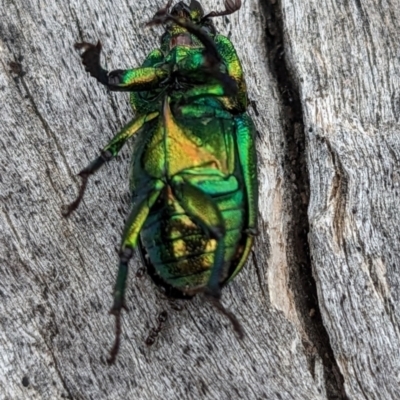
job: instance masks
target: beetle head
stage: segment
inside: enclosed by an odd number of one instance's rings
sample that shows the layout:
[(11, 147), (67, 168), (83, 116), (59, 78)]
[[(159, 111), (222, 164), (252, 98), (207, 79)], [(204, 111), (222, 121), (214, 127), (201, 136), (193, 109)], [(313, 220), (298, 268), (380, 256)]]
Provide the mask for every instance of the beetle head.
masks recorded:
[(224, 0), (225, 10), (221, 11), (212, 11), (205, 16), (201, 4), (196, 0), (191, 0), (189, 5), (182, 1), (180, 1), (170, 10), (173, 0), (168, 0), (166, 6), (158, 10), (151, 21), (147, 22), (147, 26), (162, 24), (167, 24), (166, 31), (172, 36), (186, 32), (200, 29), (207, 34), (213, 36), (216, 34), (216, 30), (212, 21), (210, 18), (232, 14), (241, 7), (241, 0)]
[(204, 16), (204, 12), (200, 3), (196, 0), (191, 0), (190, 6), (182, 1), (178, 2), (172, 9), (170, 14), (178, 18), (182, 18), (191, 20), (192, 22), (196, 23), (200, 22), (203, 16)]
[(227, 15), (231, 14), (238, 10), (241, 6), (241, 0), (224, 0), (225, 10), (221, 11), (213, 11), (204, 16), (204, 12), (200, 3), (196, 0), (191, 0), (189, 5), (182, 1), (180, 1), (170, 10), (173, 0), (168, 0), (167, 5), (157, 11), (152, 20), (147, 23), (147, 26), (165, 24), (166, 26), (166, 31), (161, 39), (161, 48), (167, 51), (178, 45), (192, 46), (196, 47), (202, 44), (207, 48), (214, 47), (206, 37), (215, 36), (216, 30), (212, 21), (212, 17)]

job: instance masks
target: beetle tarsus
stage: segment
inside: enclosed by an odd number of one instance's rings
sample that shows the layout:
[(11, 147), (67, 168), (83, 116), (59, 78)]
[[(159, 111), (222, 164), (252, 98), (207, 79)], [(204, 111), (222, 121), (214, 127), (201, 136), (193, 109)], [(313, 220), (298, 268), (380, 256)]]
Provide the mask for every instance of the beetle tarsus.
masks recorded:
[(175, 310), (176, 311), (180, 312), (182, 311), (184, 307), (183, 304), (176, 299), (170, 299), (169, 302), (171, 309)]
[(248, 228), (244, 230), (244, 234), (245, 233), (250, 236), (253, 237), (258, 236), (260, 233), (257, 228)]
[(244, 337), (244, 331), (242, 326), (234, 314), (223, 306), (223, 305), (220, 301), (220, 299), (215, 297), (209, 293), (206, 292), (205, 294), (206, 299), (223, 315), (227, 317), (230, 321), (239, 339), (243, 339)]
[(109, 353), (109, 357), (107, 360), (108, 365), (111, 365), (115, 363), (116, 357), (119, 351), (120, 344), (121, 328), (121, 313), (120, 309), (118, 310), (117, 310), (113, 308), (110, 310), (110, 314), (114, 315), (116, 319), (115, 320), (115, 340), (113, 346), (110, 351)]
[(102, 68), (100, 64), (100, 56), (102, 48), (101, 42), (99, 40), (96, 45), (87, 42), (75, 43), (74, 47), (79, 50), (84, 50), (82, 54), (81, 53), (82, 62), (85, 67), (85, 69), (91, 76), (96, 78), (99, 82), (105, 85), (108, 85), (108, 71)]
[(69, 216), (72, 212), (76, 210), (81, 202), (82, 199), (87, 186), (89, 175), (90, 174), (84, 174), (80, 173), (79, 176), (80, 176), (82, 180), (81, 185), (78, 196), (75, 201), (74, 201), (68, 205), (64, 205), (62, 210), (62, 214), (65, 218)]
[(204, 20), (208, 18), (229, 15), (235, 12), (241, 8), (241, 0), (224, 0), (225, 10), (221, 11), (213, 11), (206, 15), (203, 19)]
[(106, 162), (110, 161), (113, 156), (111, 152), (107, 150), (106, 151), (102, 150), (100, 156), (98, 157), (86, 167), (86, 168), (79, 172), (78, 176), (80, 176), (82, 180), (80, 189), (77, 197), (75, 201), (68, 205), (64, 206), (63, 205), (62, 214), (64, 217), (68, 217), (73, 211), (77, 209), (82, 199), (86, 189), (88, 181), (90, 175), (92, 175)]

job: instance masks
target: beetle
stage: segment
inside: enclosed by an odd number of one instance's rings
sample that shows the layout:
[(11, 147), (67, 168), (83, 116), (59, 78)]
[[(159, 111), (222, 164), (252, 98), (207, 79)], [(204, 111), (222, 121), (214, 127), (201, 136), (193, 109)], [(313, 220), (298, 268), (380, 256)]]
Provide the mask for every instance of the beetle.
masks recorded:
[(217, 33), (211, 18), (231, 14), (241, 7), (241, 0), (225, 0), (225, 10), (205, 15), (198, 0), (191, 0), (190, 4), (180, 1), (170, 10), (173, 0), (169, 0), (166, 6), (160, 9), (147, 25), (165, 25), (165, 32), (161, 38), (160, 48), (152, 51), (139, 68), (108, 72), (100, 65), (101, 44), (76, 43), (75, 48), (83, 51), (81, 55), (86, 71), (111, 91), (130, 91), (130, 100), (135, 116), (102, 150), (100, 155), (79, 173), (82, 183), (77, 199), (64, 209), (65, 217), (77, 208), (83, 197), (89, 177), (104, 164), (114, 158), (129, 138), (136, 136), (131, 173), (130, 188), (132, 195), (132, 207), (123, 232), (119, 256), (118, 273), (113, 295), (114, 301), (110, 312), (116, 317), (116, 338), (108, 362), (114, 363), (119, 348), (121, 327), (120, 322), (122, 308), (126, 308), (124, 300), (129, 261), (137, 247), (151, 279), (171, 298), (189, 299), (200, 293), (230, 320), (239, 337), (243, 336), (242, 327), (234, 315), (220, 303), (221, 288), (234, 278), (242, 268), (250, 252), (257, 230), (258, 193), (257, 168), (253, 122), (247, 113), (248, 99), (241, 64), (233, 45), (228, 38)]

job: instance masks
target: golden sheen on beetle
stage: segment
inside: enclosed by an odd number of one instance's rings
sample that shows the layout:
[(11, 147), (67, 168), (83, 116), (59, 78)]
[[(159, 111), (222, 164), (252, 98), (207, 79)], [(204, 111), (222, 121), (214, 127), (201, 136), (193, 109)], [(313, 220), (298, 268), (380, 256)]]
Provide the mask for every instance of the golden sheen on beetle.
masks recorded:
[[(247, 259), (257, 231), (258, 194), (253, 123), (247, 113), (248, 102), (245, 81), (240, 61), (233, 45), (228, 38), (217, 33), (211, 18), (231, 14), (240, 8), (241, 0), (225, 0), (225, 10), (205, 13), (198, 1), (192, 0), (189, 5), (182, 1), (173, 6), (171, 1), (158, 11), (148, 25), (164, 25), (165, 31), (161, 38), (159, 48), (151, 51), (140, 67), (108, 72), (100, 65), (101, 44), (78, 43), (74, 46), (82, 52), (81, 57), (87, 72), (110, 90), (130, 92), (130, 100), (135, 116), (103, 149), (98, 157), (79, 173), (82, 183), (77, 199), (63, 210), (66, 217), (76, 209), (81, 201), (90, 176), (104, 164), (114, 158), (129, 138), (135, 136), (130, 185), (132, 197), (131, 211), (122, 234), (117, 278), (114, 291), (114, 301), (111, 312), (116, 318), (116, 337), (108, 362), (113, 363), (119, 350), (121, 326), (121, 311), (125, 306), (125, 292), (129, 261), (137, 247), (148, 273), (157, 286), (170, 298), (188, 299), (200, 294), (231, 321), (238, 336), (243, 337), (243, 328), (236, 317), (220, 303), (221, 289), (238, 274)], [(159, 325), (151, 331), (146, 343), (153, 344), (168, 315), (164, 312), (159, 315)]]

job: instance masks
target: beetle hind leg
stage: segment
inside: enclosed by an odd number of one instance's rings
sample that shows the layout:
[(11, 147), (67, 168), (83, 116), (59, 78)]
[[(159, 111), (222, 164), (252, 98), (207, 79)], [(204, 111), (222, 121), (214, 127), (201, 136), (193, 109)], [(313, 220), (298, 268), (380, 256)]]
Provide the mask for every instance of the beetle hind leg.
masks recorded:
[(224, 259), (225, 246), (224, 242), (225, 232), (225, 224), (221, 212), (212, 198), (199, 189), (187, 182), (182, 177), (176, 176), (174, 184), (174, 190), (179, 202), (188, 214), (198, 221), (213, 238), (217, 241), (217, 245), (214, 256), (214, 262), (211, 271), (211, 275), (206, 288), (204, 292), (208, 301), (221, 313), (227, 317), (230, 321), (239, 338), (243, 338), (244, 335), (242, 326), (233, 313), (226, 309), (220, 301), (221, 293), (221, 283), (224, 279), (224, 268), (225, 264)]
[(174, 192), (180, 204), (189, 216), (193, 217), (199, 224), (211, 237), (217, 241), (217, 245), (214, 256), (214, 264), (211, 270), (211, 275), (207, 286), (207, 290), (212, 297), (219, 298), (221, 293), (221, 281), (223, 281), (224, 267), (224, 245), (225, 225), (221, 213), (216, 204), (211, 197), (206, 194), (201, 190), (187, 182), (181, 176), (175, 176), (173, 184)]
[(141, 194), (135, 198), (130, 215), (126, 223), (122, 239), (118, 272), (114, 292), (114, 301), (110, 313), (116, 317), (116, 334), (114, 344), (110, 352), (110, 356), (107, 361), (109, 365), (114, 363), (119, 350), (121, 330), (121, 312), (122, 308), (126, 309), (125, 302), (125, 293), (128, 270), (128, 264), (133, 255), (133, 252), (137, 245), (140, 231), (148, 216), (150, 209), (156, 201), (164, 185), (162, 181), (151, 181), (146, 187), (142, 188)]
[(220, 299), (214, 297), (214, 296), (210, 295), (206, 292), (206, 296), (207, 301), (211, 303), (220, 313), (228, 318), (232, 325), (236, 333), (240, 339), (243, 339), (244, 335), (244, 331), (242, 326), (234, 314), (229, 310), (224, 307), (220, 300)]
[(133, 249), (129, 248), (126, 248), (120, 251), (120, 257), (117, 280), (114, 292), (114, 302), (112, 307), (109, 313), (115, 316), (115, 340), (112, 348), (110, 351), (110, 355), (106, 362), (110, 365), (114, 363), (119, 350), (120, 345), (121, 327), (121, 312), (122, 308), (127, 309), (125, 304), (124, 295), (128, 270), (128, 264), (133, 255)]

